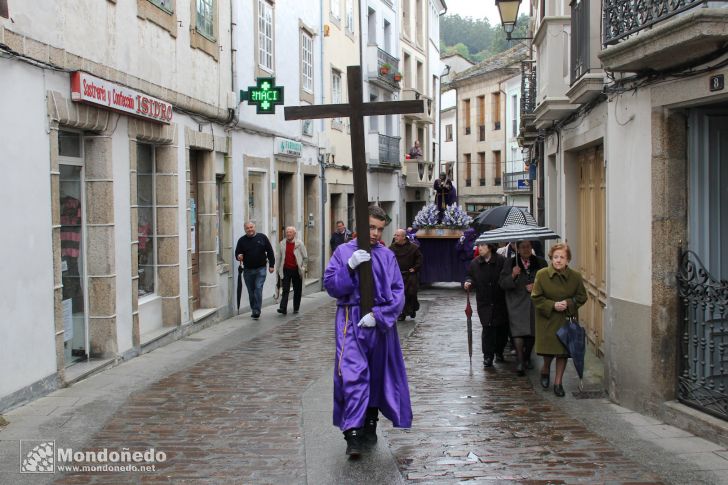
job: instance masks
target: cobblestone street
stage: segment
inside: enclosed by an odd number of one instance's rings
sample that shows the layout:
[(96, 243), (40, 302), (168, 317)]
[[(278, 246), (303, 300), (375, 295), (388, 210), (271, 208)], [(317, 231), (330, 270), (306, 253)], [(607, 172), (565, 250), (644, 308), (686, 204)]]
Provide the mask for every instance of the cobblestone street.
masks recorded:
[[(474, 351), (472, 368), (468, 361), (462, 291), (440, 288), (421, 292), (423, 308), (414, 326), (409, 319), (400, 326), (412, 395), (414, 422), (411, 430), (393, 429), (386, 420), (379, 421), (382, 438), (372, 452), (356, 462), (345, 459), (343, 438), (331, 424), (332, 321), (335, 307), (329, 298), (321, 294), (305, 297), (301, 315), (278, 317), (269, 306), (258, 323), (244, 315), (186, 338), (180, 345), (196, 345), (208, 338), (205, 333), (233, 325), (226, 335), (219, 334), (219, 351), (206, 350), (187, 365), (176, 363), (172, 372), (132, 391), (80, 444), (83, 450), (155, 448), (168, 455), (151, 473), (74, 473), (55, 476), (57, 484), (176, 483), (273, 483), (463, 483), (722, 483), (706, 466), (700, 472), (676, 454), (659, 450), (656, 433), (681, 432), (601, 399), (576, 400), (571, 394), (576, 385), (566, 380), (567, 397), (560, 400), (537, 385), (538, 364), (528, 377), (516, 377), (513, 361), (485, 370), (481, 365), (480, 326), (474, 315)], [(55, 439), (62, 443), (68, 426), (83, 427), (84, 413), (94, 408), (71, 407), (46, 413), (59, 416)], [(716, 460), (727, 452), (717, 445), (712, 449), (695, 449), (704, 459), (707, 452)], [(158, 360), (177, 343), (145, 355)], [(635, 434), (639, 428), (656, 439), (649, 443)], [(112, 373), (142, 358), (107, 371)], [(662, 436), (668, 440), (687, 433)], [(63, 397), (77, 386), (60, 391)], [(113, 381), (107, 388), (124, 385)], [(240, 336), (255, 331), (251, 339)]]

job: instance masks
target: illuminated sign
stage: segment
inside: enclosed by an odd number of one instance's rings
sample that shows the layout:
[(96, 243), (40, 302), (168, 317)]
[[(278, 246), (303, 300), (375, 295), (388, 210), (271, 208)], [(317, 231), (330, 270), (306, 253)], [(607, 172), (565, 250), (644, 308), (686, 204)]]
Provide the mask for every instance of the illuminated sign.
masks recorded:
[(248, 91), (240, 90), (240, 101), (248, 101), (248, 105), (255, 105), (257, 114), (274, 114), (276, 105), (284, 104), (284, 90), (283, 86), (275, 86), (275, 78), (272, 77), (256, 78), (257, 86), (249, 86)]
[(300, 157), (302, 153), (302, 143), (292, 140), (285, 138), (279, 137), (275, 137), (274, 155), (275, 154), (296, 157)]

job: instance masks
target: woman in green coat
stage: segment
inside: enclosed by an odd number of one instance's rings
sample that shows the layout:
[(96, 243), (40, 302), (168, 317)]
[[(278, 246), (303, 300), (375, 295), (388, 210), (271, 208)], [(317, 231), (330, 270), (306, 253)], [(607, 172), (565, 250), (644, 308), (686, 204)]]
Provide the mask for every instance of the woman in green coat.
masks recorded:
[(565, 244), (557, 244), (550, 248), (549, 255), (551, 265), (538, 271), (532, 290), (531, 297), (535, 307), (536, 327), (535, 331), (536, 337), (535, 347), (537, 354), (542, 355), (544, 363), (541, 372), (541, 385), (546, 390), (549, 386), (550, 368), (552, 360), (556, 356), (556, 368), (554, 382), (554, 393), (562, 398), (565, 394), (562, 384), (562, 379), (568, 359), (568, 352), (557, 337), (556, 333), (564, 324), (570, 316), (578, 318), (578, 309), (587, 301), (587, 295), (580, 273), (568, 267), (571, 257), (570, 248)]

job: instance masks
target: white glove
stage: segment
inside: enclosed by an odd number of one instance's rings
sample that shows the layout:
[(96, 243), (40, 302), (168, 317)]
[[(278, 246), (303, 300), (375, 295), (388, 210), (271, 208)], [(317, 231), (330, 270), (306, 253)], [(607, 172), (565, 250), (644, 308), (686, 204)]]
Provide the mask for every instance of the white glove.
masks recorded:
[(376, 322), (375, 318), (371, 312), (367, 314), (358, 322), (358, 327), (365, 327), (370, 328), (375, 326)]
[(355, 251), (349, 259), (348, 262), (349, 267), (353, 270), (357, 267), (362, 263), (371, 260), (371, 255), (365, 250), (360, 249)]

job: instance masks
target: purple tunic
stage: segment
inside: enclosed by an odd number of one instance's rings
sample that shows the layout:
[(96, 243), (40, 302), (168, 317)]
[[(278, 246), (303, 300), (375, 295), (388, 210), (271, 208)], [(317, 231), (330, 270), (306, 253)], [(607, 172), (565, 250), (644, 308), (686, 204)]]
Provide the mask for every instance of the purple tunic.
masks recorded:
[(375, 328), (359, 328), (360, 312), (359, 304), (360, 300), (358, 270), (352, 275), (347, 264), (352, 253), (358, 249), (357, 241), (353, 240), (337, 247), (325, 272), (324, 285), (330, 296), (337, 298), (336, 331), (336, 350), (334, 374), (334, 400), (333, 423), (343, 431), (363, 426), (367, 407), (376, 407), (397, 427), (407, 428), (411, 426), (412, 415), (409, 391), (405, 367), (396, 326), (396, 320), (404, 305), (404, 285), (395, 255), (381, 243), (371, 248), (374, 285), (374, 306), (372, 311), (376, 320)]

